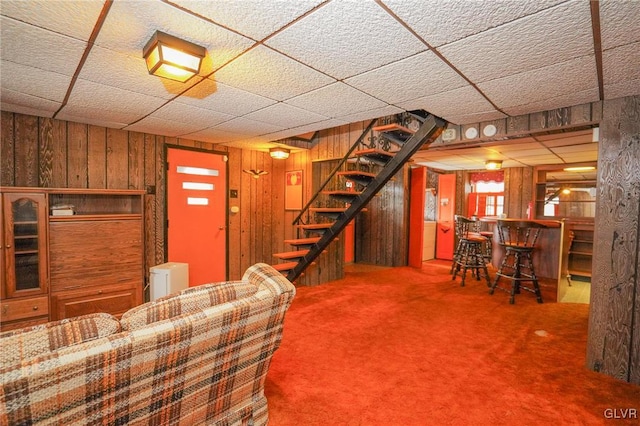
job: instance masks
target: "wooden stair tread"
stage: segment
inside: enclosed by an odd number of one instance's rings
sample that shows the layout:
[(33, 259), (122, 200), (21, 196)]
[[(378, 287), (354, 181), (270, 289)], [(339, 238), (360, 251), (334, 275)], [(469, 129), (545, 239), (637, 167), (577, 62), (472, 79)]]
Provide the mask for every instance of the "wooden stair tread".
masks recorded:
[(284, 240), (284, 243), (296, 246), (299, 245), (307, 245), (314, 244), (320, 240), (320, 237), (312, 237), (314, 238), (310, 238), (292, 239)]
[(304, 257), (308, 252), (309, 254), (309, 250), (295, 250), (295, 251), (276, 253), (273, 254), (274, 257), (281, 259), (292, 259)]
[(338, 172), (335, 174), (347, 177), (354, 176), (358, 176), (374, 178), (376, 177), (376, 174), (368, 172), (356, 171), (341, 171), (343, 172)]
[(391, 123), (393, 124), (384, 125), (373, 127), (373, 130), (379, 132), (383, 133), (388, 132), (397, 132), (404, 133), (410, 135), (414, 134), (415, 132), (410, 129), (400, 125), (396, 123)]
[(339, 207), (335, 208), (323, 207), (315, 208), (313, 207), (308, 210), (315, 212), (343, 212), (348, 208), (344, 207)]
[(347, 196), (351, 196), (356, 197), (362, 193), (358, 191), (338, 190), (334, 190), (332, 191), (322, 191), (322, 193), (326, 195)]
[(298, 262), (287, 262), (283, 263), (279, 263), (271, 266), (275, 269), (280, 272), (286, 271), (290, 270), (294, 268), (298, 265)]
[(318, 224), (317, 224), (295, 225), (298, 227), (304, 229), (328, 229), (332, 227), (333, 223), (320, 223)]
[(382, 156), (390, 158), (391, 158), (396, 154), (393, 152), (385, 151), (378, 148), (370, 148), (363, 150), (357, 151), (353, 153), (356, 156), (366, 156), (371, 155)]
[[(321, 213), (341, 213), (346, 211), (348, 207), (342, 207), (330, 208), (326, 207), (328, 208), (310, 208), (309, 210), (314, 212)], [(363, 211), (368, 211), (366, 210), (368, 209), (364, 208), (360, 210)]]

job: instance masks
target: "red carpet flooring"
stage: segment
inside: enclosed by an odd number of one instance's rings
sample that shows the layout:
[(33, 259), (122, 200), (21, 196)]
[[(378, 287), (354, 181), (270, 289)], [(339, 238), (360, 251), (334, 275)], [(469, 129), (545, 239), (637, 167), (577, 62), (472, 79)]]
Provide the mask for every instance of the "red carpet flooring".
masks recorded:
[[(536, 304), (534, 295), (526, 292), (516, 296), (516, 305), (509, 305), (507, 293), (498, 291), (490, 297), (485, 283), (468, 277), (465, 287), (460, 287), (460, 280), (451, 281), (448, 262), (426, 262), (421, 270), (407, 267), (348, 274), (344, 279), (313, 287), (300, 287), (286, 318), (282, 345), (275, 355), (267, 378), (266, 393), (269, 402), (270, 426), (356, 425), (552, 425), (640, 424), (640, 386), (629, 384), (584, 368), (589, 305), (555, 303), (548, 289), (543, 290), (544, 304)], [(636, 410), (638, 418), (629, 420), (619, 418), (632, 412)]]

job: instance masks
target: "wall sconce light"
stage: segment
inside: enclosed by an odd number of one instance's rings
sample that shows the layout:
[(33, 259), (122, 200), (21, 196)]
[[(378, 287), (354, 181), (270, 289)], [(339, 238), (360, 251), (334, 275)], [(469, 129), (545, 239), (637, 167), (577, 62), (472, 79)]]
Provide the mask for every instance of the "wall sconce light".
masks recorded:
[(286, 159), (288, 158), (290, 154), (290, 150), (288, 149), (283, 148), (279, 147), (274, 147), (276, 148), (270, 148), (269, 152), (270, 156), (274, 159)]
[(250, 174), (253, 178), (258, 179), (260, 176), (268, 174), (268, 171), (258, 169), (254, 169), (246, 170), (246, 169), (242, 171), (249, 174)]
[(485, 168), (488, 170), (500, 170), (502, 167), (502, 160), (488, 160), (486, 161), (485, 162)]
[(143, 50), (143, 56), (146, 62), (149, 73), (161, 77), (181, 82), (185, 82), (195, 75), (199, 72), (201, 63), (206, 54), (206, 49), (202, 47), (162, 32), (157, 30), (149, 41), (148, 41)]

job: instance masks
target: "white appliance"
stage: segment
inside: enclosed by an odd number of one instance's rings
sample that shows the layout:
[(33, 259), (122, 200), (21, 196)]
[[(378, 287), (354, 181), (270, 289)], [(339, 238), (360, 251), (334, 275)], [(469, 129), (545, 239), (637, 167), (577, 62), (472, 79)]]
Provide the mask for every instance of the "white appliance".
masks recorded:
[(188, 263), (168, 262), (150, 268), (150, 300), (152, 301), (164, 296), (175, 293), (187, 288), (189, 285)]

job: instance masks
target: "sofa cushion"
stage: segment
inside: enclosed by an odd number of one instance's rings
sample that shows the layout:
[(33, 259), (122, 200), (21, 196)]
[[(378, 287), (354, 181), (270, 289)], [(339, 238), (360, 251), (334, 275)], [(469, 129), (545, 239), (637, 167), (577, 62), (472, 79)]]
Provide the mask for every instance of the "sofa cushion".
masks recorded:
[(0, 333), (0, 346), (2, 346), (2, 357), (0, 357), (0, 368), (16, 365), (22, 362), (26, 362), (35, 357), (67, 347), (103, 337), (119, 332), (121, 328), (117, 318), (107, 313), (95, 313), (66, 319), (16, 330)]
[(127, 331), (136, 330), (152, 323), (172, 318), (180, 315), (192, 313), (209, 307), (256, 294), (257, 286), (247, 281), (229, 281), (224, 283), (207, 284), (186, 289), (174, 295), (169, 295), (133, 308), (123, 314), (120, 321), (123, 330)]

